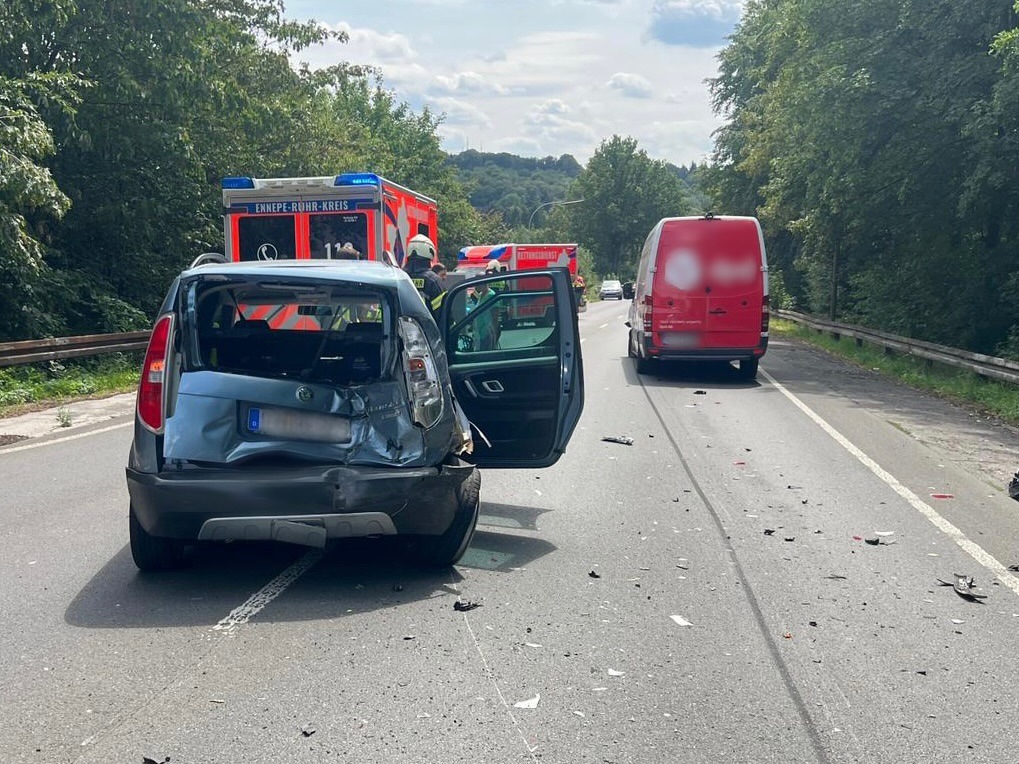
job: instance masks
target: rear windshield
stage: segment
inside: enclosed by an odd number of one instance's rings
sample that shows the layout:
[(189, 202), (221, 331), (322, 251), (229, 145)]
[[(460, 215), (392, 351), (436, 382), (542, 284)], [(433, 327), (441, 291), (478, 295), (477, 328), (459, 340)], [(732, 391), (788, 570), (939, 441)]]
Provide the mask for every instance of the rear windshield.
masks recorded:
[(657, 287), (670, 287), (678, 291), (701, 291), (709, 288), (716, 297), (720, 293), (740, 294), (750, 290), (759, 289), (762, 281), (762, 251), (757, 227), (753, 220), (699, 220), (673, 220), (664, 225), (659, 244), (657, 262), (648, 263), (650, 267), (656, 267), (659, 277), (656, 281)]
[(391, 321), (391, 311), (384, 294), (350, 286), (331, 284), (296, 284), (241, 281), (218, 278), (202, 278), (185, 287), (183, 324), (187, 327), (184, 354), (185, 371), (210, 370), (254, 376), (292, 379), (345, 386), (365, 384), (390, 377), (392, 352), (385, 337), (393, 335), (384, 329)]

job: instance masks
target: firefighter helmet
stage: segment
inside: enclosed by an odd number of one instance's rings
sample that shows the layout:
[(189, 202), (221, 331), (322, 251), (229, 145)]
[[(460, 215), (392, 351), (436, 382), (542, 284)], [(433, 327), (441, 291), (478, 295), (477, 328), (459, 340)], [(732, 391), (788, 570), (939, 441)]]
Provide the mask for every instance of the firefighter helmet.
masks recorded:
[(429, 237), (423, 234), (419, 234), (411, 238), (408, 244), (407, 257), (409, 259), (417, 258), (425, 260), (430, 263), (435, 259), (436, 253), (435, 246)]

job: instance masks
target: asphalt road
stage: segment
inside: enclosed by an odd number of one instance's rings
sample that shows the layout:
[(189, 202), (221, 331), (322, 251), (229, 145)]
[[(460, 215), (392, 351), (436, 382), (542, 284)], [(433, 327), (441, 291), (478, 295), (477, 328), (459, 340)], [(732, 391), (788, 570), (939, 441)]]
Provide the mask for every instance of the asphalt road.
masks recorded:
[[(130, 417), (0, 449), (0, 762), (201, 762), (1015, 762), (1019, 580), (1005, 567), (1019, 561), (1019, 507), (1001, 491), (1015, 435), (966, 412), (852, 369), (807, 348), (775, 342), (757, 384), (742, 383), (723, 368), (681, 368), (639, 378), (625, 355), (625, 303), (599, 303), (582, 315), (587, 393), (586, 411), (566, 457), (551, 470), (484, 473), (482, 524), (464, 563), (443, 574), (405, 566), (392, 546), (377, 542), (346, 543), (323, 555), (293, 547), (226, 545), (180, 573), (140, 575), (129, 558), (124, 477)], [(958, 572), (973, 575), (989, 597), (980, 605), (935, 582)], [(453, 611), (458, 598), (482, 604), (467, 613)], [(617, 434), (635, 438), (632, 447), (600, 440)]]

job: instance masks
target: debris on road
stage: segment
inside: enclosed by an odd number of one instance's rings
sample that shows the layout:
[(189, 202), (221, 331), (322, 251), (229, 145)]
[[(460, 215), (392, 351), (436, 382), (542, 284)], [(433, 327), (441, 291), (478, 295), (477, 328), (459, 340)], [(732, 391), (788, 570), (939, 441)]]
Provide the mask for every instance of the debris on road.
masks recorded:
[(535, 696), (536, 697), (514, 703), (514, 708), (531, 709), (536, 709), (540, 701), (540, 693)]
[(453, 603), (453, 610), (460, 612), (464, 612), (472, 610), (481, 606), (481, 603), (477, 603), (469, 600), (458, 600)]
[(933, 493), (929, 495), (934, 499), (946, 500), (950, 500), (955, 498), (953, 494), (945, 493)]
[(144, 755), (142, 764), (166, 764), (171, 761), (171, 757), (167, 756), (165, 759), (158, 761)]
[(704, 390), (695, 390), (693, 394), (696, 395), (705, 395), (708, 393)]
[(1019, 564), (1014, 564), (1009, 566), (1008, 565), (1008, 570), (1011, 571), (1015, 572), (1019, 572)]
[(941, 586), (951, 586), (959, 596), (969, 601), (976, 602), (988, 598), (986, 594), (979, 593), (974, 590), (978, 588), (973, 577), (960, 574), (954, 573), (955, 581), (951, 582), (945, 581), (941, 579), (936, 579)]
[(606, 436), (601, 439), (604, 442), (615, 443), (630, 446), (632, 446), (634, 442), (634, 438), (627, 436)]
[(316, 728), (311, 725), (303, 725), (300, 730), (301, 734), (305, 737), (309, 737), (316, 733)]
[(622, 676), (626, 673), (612, 669), (608, 669), (608, 675), (614, 677), (620, 677)]
[(795, 537), (784, 537), (784, 541), (787, 542), (793, 542), (795, 541)]
[(787, 485), (787, 489), (794, 490), (802, 490), (802, 486), (798, 486), (789, 484), (791, 485)]
[(223, 699), (219, 699), (213, 698), (215, 699), (210, 699), (209, 703), (218, 704), (224, 704), (226, 701)]
[(891, 545), (896, 543), (896, 539), (887, 539), (879, 537), (869, 538), (864, 539), (865, 543), (873, 546), (886, 545)]
[(763, 532), (765, 536), (770, 536), (774, 534), (776, 529), (772, 529), (766, 528)]
[(847, 576), (842, 575), (838, 574), (829, 574), (823, 578), (830, 580), (847, 580)]
[(597, 571), (592, 570), (588, 573), (589, 577), (593, 579), (597, 579), (601, 578), (601, 575), (596, 572)]
[(889, 536), (894, 535), (894, 531), (875, 531), (875, 535), (879, 537), (885, 537)]
[(734, 466), (745, 466), (747, 462), (743, 461), (735, 461), (733, 462)]
[(409, 634), (403, 636), (403, 640), (407, 641), (411, 641), (416, 639), (416, 635)]
[(685, 627), (691, 627), (693, 624), (681, 616), (679, 615), (671, 615), (670, 617), (678, 626)]
[(793, 635), (789, 632), (785, 632), (783, 635), (783, 638), (789, 640), (793, 639)]
[(818, 625), (817, 621), (810, 621), (809, 620), (808, 625), (812, 627), (817, 627)]
[(1008, 491), (1010, 498), (1019, 501), (1019, 471), (1017, 471), (1010, 482), (1008, 487)]

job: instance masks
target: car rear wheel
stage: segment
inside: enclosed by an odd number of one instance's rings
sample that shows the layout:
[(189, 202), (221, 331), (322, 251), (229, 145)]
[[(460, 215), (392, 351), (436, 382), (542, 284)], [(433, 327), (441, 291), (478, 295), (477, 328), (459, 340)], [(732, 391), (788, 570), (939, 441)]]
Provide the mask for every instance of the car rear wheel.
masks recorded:
[(754, 358), (739, 361), (739, 375), (741, 379), (749, 381), (756, 379), (759, 366), (759, 358)]
[(655, 362), (651, 359), (642, 357), (638, 355), (635, 356), (636, 364), (636, 369), (639, 374), (651, 374), (655, 368)]
[(416, 538), (413, 550), (414, 555), (422, 563), (429, 566), (445, 567), (456, 564), (463, 556), (469, 547), (475, 531), (480, 509), (481, 474), (476, 468), (457, 490), (457, 510), (452, 523), (447, 531), (440, 536)]
[(132, 506), (129, 512), (129, 525), (130, 545), (133, 559), (137, 567), (143, 571), (152, 571), (176, 569), (182, 567), (186, 562), (186, 543), (181, 540), (156, 537), (149, 534), (143, 527), (137, 517)]

